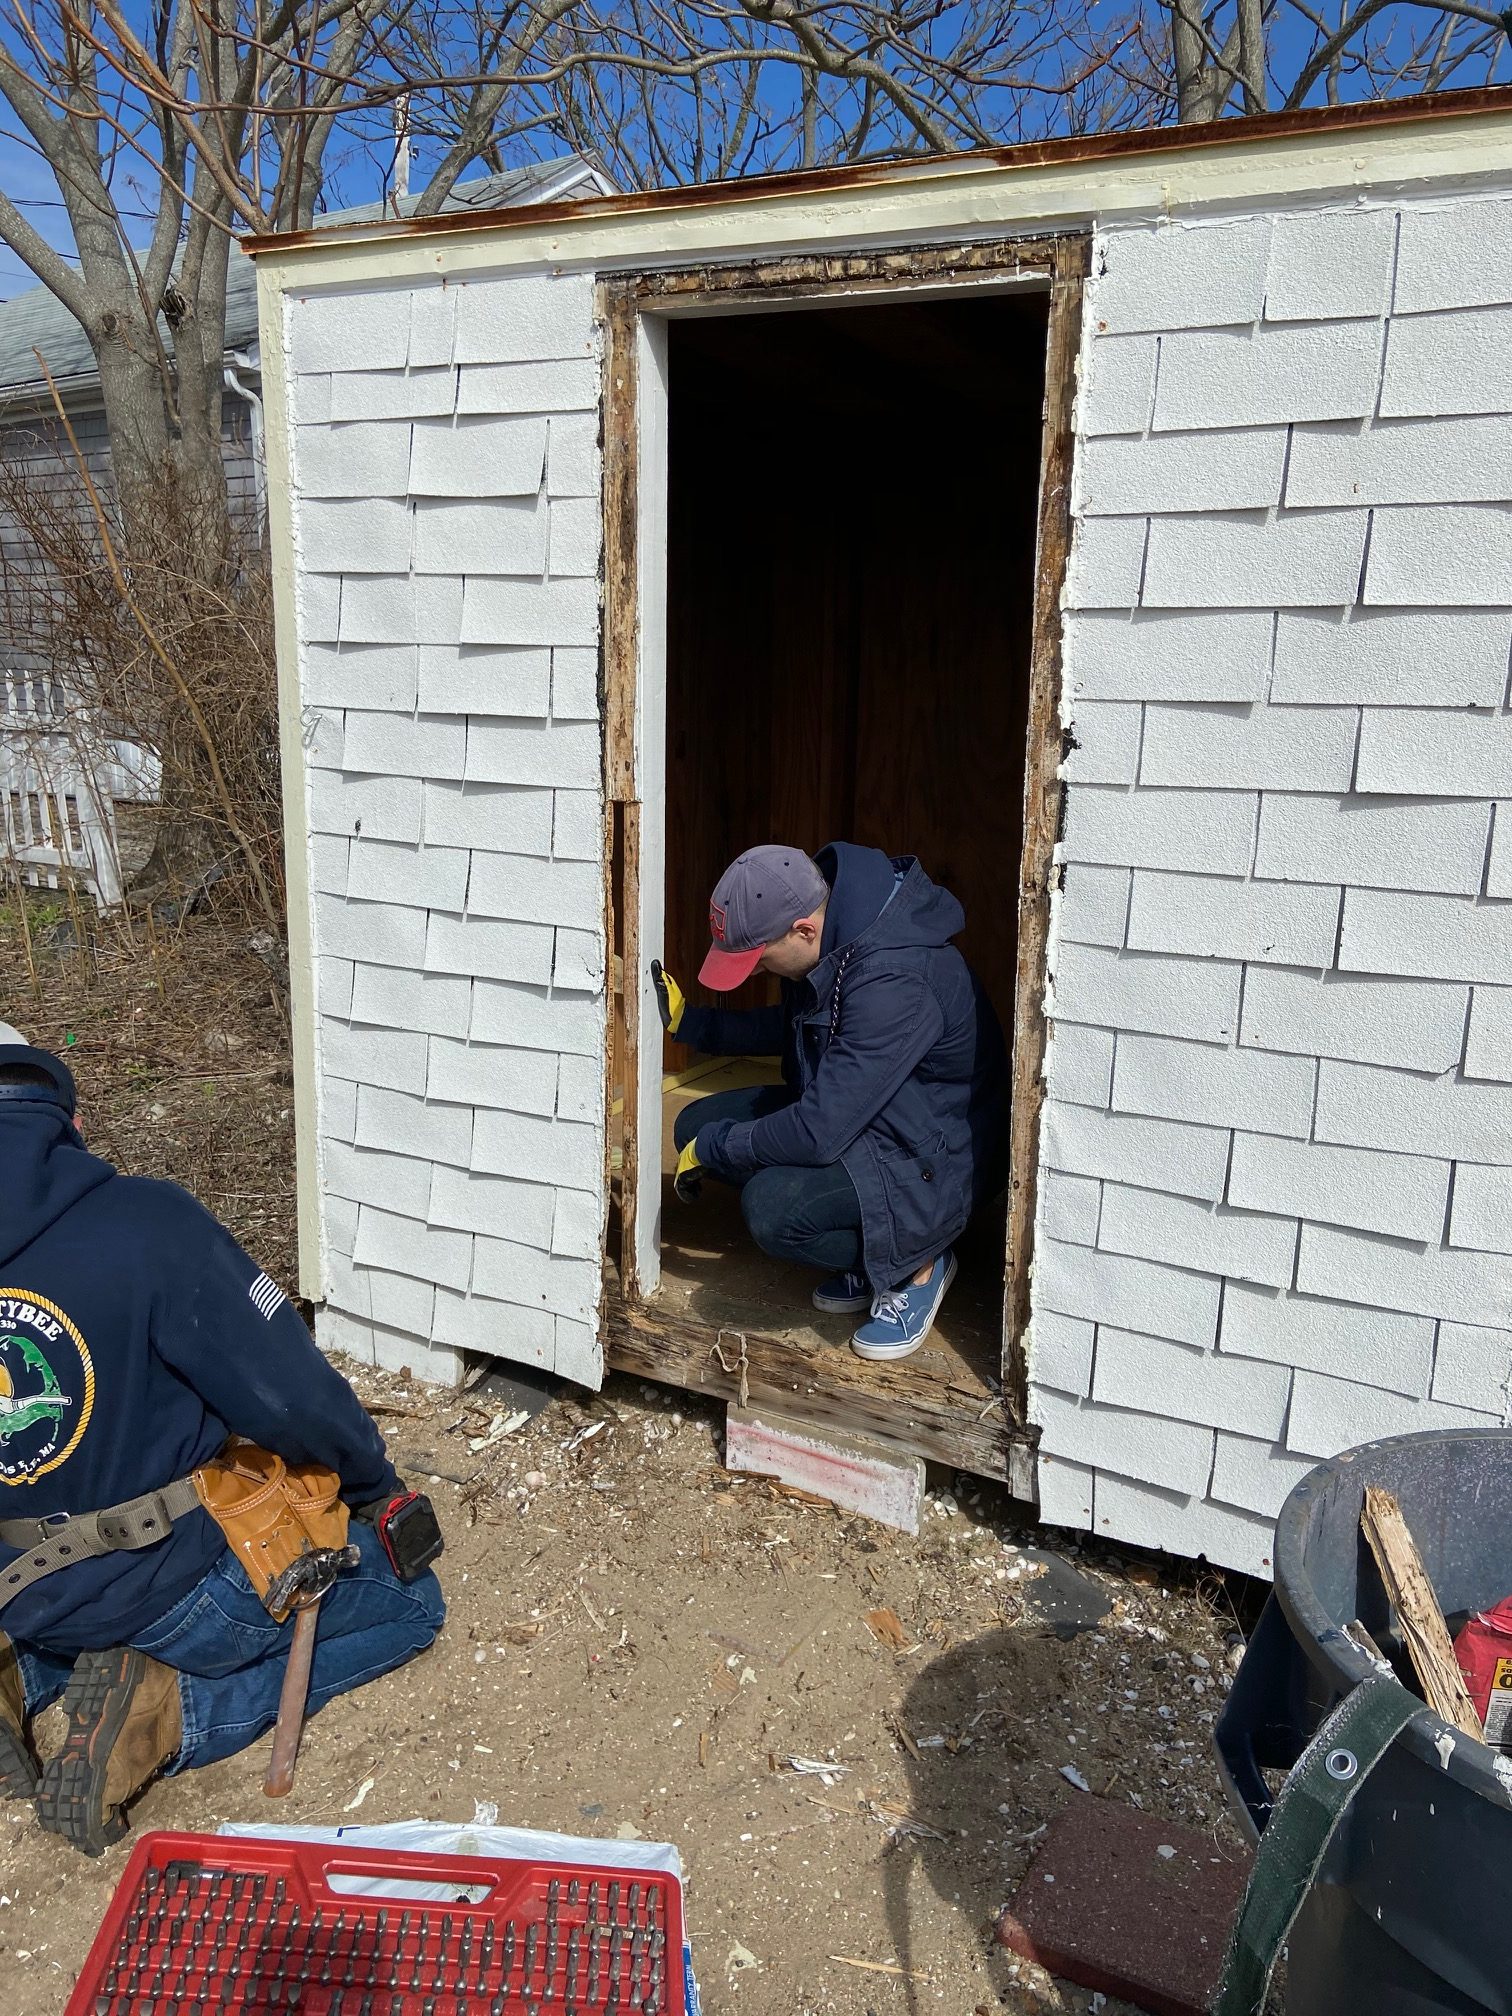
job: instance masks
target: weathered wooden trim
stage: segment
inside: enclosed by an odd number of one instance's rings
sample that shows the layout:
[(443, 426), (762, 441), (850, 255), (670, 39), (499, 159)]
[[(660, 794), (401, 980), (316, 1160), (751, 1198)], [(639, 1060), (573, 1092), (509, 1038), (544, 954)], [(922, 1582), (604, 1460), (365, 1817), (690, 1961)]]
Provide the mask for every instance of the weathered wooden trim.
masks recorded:
[(1010, 1190), (1002, 1379), (1007, 1404), (1017, 1421), (1027, 1420), (1027, 1366), (1024, 1342), (1028, 1324), (1046, 1032), (1044, 1007), (1054, 850), (1059, 835), (1063, 796), (1058, 774), (1063, 750), (1060, 720), (1062, 599), (1072, 534), (1071, 495), (1075, 445), (1073, 411), (1081, 337), (1083, 287), (1090, 267), (1090, 240), (1066, 236), (1055, 247), (1046, 361), (1046, 384), (1031, 654), (1030, 709), (1026, 736), (1024, 818), (1018, 901), (1018, 947), (1011, 1090)]
[(599, 292), (604, 341), (603, 411), (602, 416), (604, 508), (604, 612), (601, 673), (604, 702), (605, 796), (609, 802), (628, 802), (636, 797), (636, 706), (638, 671), (637, 449), (638, 445), (637, 329), (638, 309), (633, 287), (618, 279), (601, 282)]
[(605, 1289), (607, 1356), (610, 1367), (638, 1377), (737, 1402), (780, 1407), (787, 1415), (823, 1426), (836, 1426), (870, 1434), (908, 1453), (1006, 1483), (1011, 1448), (1031, 1438), (1004, 1420), (1002, 1403), (974, 1388), (969, 1394), (923, 1380), (917, 1358), (894, 1365), (865, 1363), (830, 1343), (809, 1349), (785, 1335), (718, 1329), (667, 1315), (652, 1302), (629, 1302), (612, 1282)]
[[(603, 416), (604, 600), (601, 652), (604, 738), (606, 975), (612, 1013), (614, 944), (618, 934), (623, 952), (621, 991), (625, 1016), (621, 1043), (605, 1041), (605, 1114), (609, 1115), (617, 1090), (623, 1102), (623, 1146), (620, 1187), (620, 1277), (630, 1294), (637, 1293), (636, 1228), (639, 1181), (637, 1110), (640, 1030), (639, 859), (640, 812), (636, 755), (637, 682), (639, 665), (637, 308), (632, 289), (617, 280), (600, 283), (599, 308), (604, 334)], [(605, 1195), (610, 1194), (609, 1129), (605, 1128)], [(620, 873), (615, 873), (616, 821), (619, 825)]]
[(742, 1381), (708, 1329), (664, 1314), (642, 1295), (635, 1255), (638, 1176), (639, 991), (640, 829), (636, 731), (638, 660), (638, 404), (636, 342), (640, 314), (691, 312), (704, 305), (902, 292), (1020, 277), (1046, 283), (1051, 291), (1026, 763), (1012, 1095), (1010, 1204), (1005, 1286), (1002, 1402), (979, 1419), (982, 1400), (942, 1406), (906, 1367), (852, 1366), (837, 1353), (812, 1358), (785, 1336), (746, 1334), (742, 1370), (745, 1392), (777, 1404), (799, 1405), (809, 1418), (859, 1425), (921, 1455), (1006, 1480), (1010, 1451), (1029, 1442), (1023, 1337), (1027, 1326), (1045, 1033), (1044, 1002), (1051, 869), (1060, 813), (1060, 605), (1071, 532), (1072, 415), (1083, 284), (1090, 265), (1090, 237), (1077, 232), (861, 254), (814, 255), (620, 275), (599, 284), (606, 338), (604, 427), (606, 592), (604, 654), (606, 799), (623, 807), (622, 875), (611, 899), (621, 920), (625, 967), (622, 1083), (624, 1124), (618, 1293), (611, 1290), (607, 1309), (610, 1362), (622, 1370), (724, 1397), (741, 1397)]
[(1026, 238), (998, 235), (981, 241), (940, 246), (916, 246), (875, 253), (845, 252), (760, 258), (741, 263), (646, 271), (633, 278), (636, 297), (641, 309), (683, 310), (757, 294), (765, 301), (819, 298), (831, 294), (906, 293), (920, 287), (945, 286), (977, 279), (1053, 277), (1060, 237), (1046, 234)]

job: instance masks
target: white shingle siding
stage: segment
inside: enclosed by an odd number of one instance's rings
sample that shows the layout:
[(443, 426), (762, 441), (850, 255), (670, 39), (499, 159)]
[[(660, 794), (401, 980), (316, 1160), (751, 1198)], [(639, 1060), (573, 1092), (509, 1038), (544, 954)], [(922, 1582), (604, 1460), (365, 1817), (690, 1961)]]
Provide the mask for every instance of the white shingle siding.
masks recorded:
[(1337, 972), (1300, 972), (1258, 968), (1246, 974), (1240, 1044), (1265, 1051), (1286, 1052), (1435, 1073), (1448, 1070), (1459, 1058), (1464, 1038), (1468, 988), (1375, 978)]
[[(597, 1247), (584, 1228), (602, 1221), (604, 1004), (583, 983), (603, 970), (601, 732), (597, 710), (599, 374), (591, 276), (535, 274), (294, 302), (288, 336), (296, 418), (293, 485), (315, 906), (320, 1133), (329, 1269), (321, 1334), (379, 1360), (452, 1376), (461, 1350), (497, 1350), (593, 1381), (599, 1376)], [(570, 1068), (570, 1118), (562, 1118), (561, 1064)]]
[(1138, 772), (1143, 710), (1135, 703), (1087, 703), (1078, 712), (1074, 744), (1063, 761), (1061, 775), (1067, 782), (1133, 785)]
[(1361, 418), (1375, 410), (1380, 377), (1381, 325), (1376, 320), (1313, 325), (1278, 325), (1249, 329), (1175, 334), (1162, 339), (1154, 425), (1157, 430), (1218, 429)]
[(1340, 703), (1387, 707), (1499, 707), (1507, 685), (1509, 653), (1512, 649), (1512, 610), (1371, 610), (1358, 608), (1341, 611), (1282, 612), (1276, 622), (1274, 667), (1270, 684), (1271, 702), (1310, 705)]
[[(1311, 883), (1332, 879), (1362, 887), (1472, 895), (1479, 892), (1485, 870), (1490, 805), (1478, 800), (1445, 801), (1353, 795), (1341, 797), (1272, 792), (1263, 799), (1255, 867), (1256, 876)], [(1327, 960), (1294, 962), (1323, 965)]]
[(1068, 943), (1061, 946), (1056, 964), (1053, 1012), (1063, 1023), (1084, 1019), (1123, 1028), (1217, 1043), (1231, 1041), (1238, 1023), (1240, 966), (1215, 960), (1175, 960)]
[(1499, 1424), (1498, 1416), (1488, 1411), (1472, 1410), (1427, 1399), (1408, 1399), (1365, 1383), (1318, 1376), (1299, 1370), (1294, 1378), (1287, 1439), (1289, 1450), (1318, 1460), (1358, 1444), (1388, 1436)]
[(1221, 447), (1208, 433), (1172, 435), (1150, 440), (1113, 436), (1086, 442), (1078, 462), (1080, 509), (1090, 517), (1157, 512), (1232, 511), (1270, 507), (1280, 502), (1287, 443), (1286, 428), (1238, 432), (1224, 437)]
[(1036, 1313), (1029, 1335), (1029, 1360), (1035, 1384), (1078, 1396), (1084, 1396), (1090, 1391), (1096, 1326), (1089, 1321), (1067, 1316), (1045, 1309)]
[(480, 511), (477, 499), (420, 500), (414, 508), (414, 568), (417, 575), (517, 576), (533, 580), (546, 572), (549, 518), (543, 499), (536, 497), (516, 499), (502, 496), (488, 500), (488, 508)]
[(1113, 948), (1122, 947), (1126, 936), (1132, 872), (1125, 867), (1108, 868), (1078, 863), (1064, 867), (1055, 902), (1058, 932), (1067, 940)]
[(1284, 1214), (1426, 1242), (1436, 1242), (1443, 1234), (1451, 1169), (1448, 1161), (1278, 1139), (1267, 1135), (1235, 1132), (1225, 1201), (1244, 1209)]
[(1287, 474), (1285, 500), (1288, 507), (1460, 503), (1502, 499), (1512, 495), (1512, 415), (1490, 419), (1382, 421), (1362, 432), (1355, 426), (1296, 429)]
[(1124, 1032), (1118, 1037), (1111, 1103), (1117, 1112), (1153, 1114), (1224, 1130), (1226, 1162), (1227, 1130), (1241, 1124), (1275, 1135), (1305, 1138), (1309, 1132), (1315, 1096), (1316, 1066), (1311, 1058), (1269, 1054)]
[(1068, 616), (1065, 626), (1066, 654), (1065, 676), (1068, 690), (1085, 700), (1248, 701), (1263, 700), (1270, 673), (1275, 623), (1269, 614), (1250, 612), (1133, 614), (1126, 610)]
[(1053, 1029), (1046, 1053), (1045, 1077), (1055, 1098), (1105, 1108), (1110, 1102), (1113, 1070), (1114, 1038), (1111, 1030), (1081, 1026), (1063, 1019)]
[(1161, 1394), (1164, 1411), (1176, 1419), (1200, 1425), (1279, 1436), (1284, 1426), (1291, 1379), (1285, 1367), (1258, 1360), (1243, 1360), (1099, 1324), (1092, 1395), (1097, 1402), (1142, 1412), (1152, 1392)]
[[(533, 505), (542, 493), (549, 422), (542, 416), (421, 421), (412, 429), (408, 495), (423, 500), (487, 499), (496, 503), (517, 499)], [(490, 511), (480, 522), (494, 523), (501, 514)]]
[(1370, 973), (1419, 975), (1496, 984), (1512, 972), (1512, 908), (1505, 903), (1429, 895), (1351, 889), (1346, 892), (1339, 955), (1340, 968)]
[(1383, 417), (1440, 413), (1502, 416), (1512, 409), (1512, 306), (1501, 305), (1392, 321), (1379, 409)]
[(1327, 1298), (1230, 1281), (1225, 1283), (1218, 1344), (1222, 1354), (1261, 1358), (1335, 1378), (1372, 1384), (1411, 1397), (1421, 1397), (1427, 1390), (1434, 1363), (1434, 1321), (1401, 1312), (1391, 1314)]
[(1252, 859), (1257, 803), (1251, 794), (1177, 789), (1162, 793), (1086, 785), (1067, 794), (1063, 859), (1108, 865), (1182, 869), (1202, 867), (1213, 873), (1247, 874)]
[(1311, 322), (1380, 316), (1387, 309), (1396, 239), (1396, 219), (1385, 210), (1363, 214), (1321, 211), (1281, 216), (1273, 223), (1263, 311), (1267, 322)]
[(1462, 1164), (1457, 1171), (1450, 1231), (1450, 1245), (1512, 1255), (1512, 1169)]
[(1446, 1321), (1439, 1324), (1432, 1393), (1435, 1400), (1500, 1416), (1504, 1424), (1512, 1417), (1512, 1329), (1460, 1324)]
[(1509, 301), (1508, 273), (1512, 271), (1512, 208), (1503, 197), (1474, 195), (1457, 203), (1429, 202), (1406, 210), (1401, 218), (1394, 305), (1398, 315)]
[(553, 797), (551, 791), (523, 786), (431, 781), (424, 785), (424, 832), (427, 842), (509, 854), (547, 856), (552, 850)]
[(1200, 1554), (1256, 1575), (1270, 1574), (1273, 1522), (1214, 1501), (1214, 1497), (1174, 1492), (1155, 1484), (1133, 1482), (1121, 1476), (1104, 1475), (1098, 1491), (1095, 1524), (1098, 1532), (1192, 1556)]
[(1289, 965), (1322, 966), (1330, 959), (1337, 937), (1340, 894), (1338, 887), (1278, 884), (1139, 870), (1135, 871), (1126, 943), (1130, 950), (1181, 953), (1208, 958), (1246, 959)]
[[(1094, 265), (1078, 394), (1078, 563), (1065, 604), (1063, 720), (1090, 758), (1067, 765), (1061, 887), (1053, 906), (1047, 1082), (1029, 1372), (1046, 1518), (1268, 1572), (1270, 1519), (1313, 1459), (1377, 1435), (1512, 1417), (1512, 887), (1512, 194), (1477, 200), (1374, 201), (1104, 231)], [(1135, 737), (1116, 707), (1142, 710), (1133, 780), (1113, 760)]]
[(1065, 1104), (1052, 1099), (1043, 1108), (1041, 1162), (1046, 1169), (1099, 1178), (1107, 1178), (1215, 1202), (1223, 1192), (1229, 1145), (1227, 1133), (1177, 1122), (1105, 1113), (1085, 1105)]
[(1472, 990), (1471, 1005), (1465, 1048), (1464, 1074), (1466, 1078), (1512, 1082), (1512, 987), (1501, 988), (1480, 986)]
[(597, 409), (600, 394), (598, 364), (590, 360), (555, 360), (548, 362), (509, 363), (497, 365), (461, 365), (456, 409), (459, 415), (479, 414), (491, 417), (512, 414), (538, 414)]

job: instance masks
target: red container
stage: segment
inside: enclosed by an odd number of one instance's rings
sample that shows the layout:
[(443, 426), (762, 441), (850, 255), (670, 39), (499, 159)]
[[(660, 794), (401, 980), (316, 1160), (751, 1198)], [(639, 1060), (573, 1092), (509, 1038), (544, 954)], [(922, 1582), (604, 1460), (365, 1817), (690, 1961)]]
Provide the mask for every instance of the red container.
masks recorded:
[(1489, 1611), (1472, 1615), (1454, 1640), (1454, 1649), (1469, 1693), (1485, 1728), (1485, 1742), (1492, 1748), (1512, 1751), (1512, 1596), (1506, 1597)]
[[(594, 1866), (365, 1850), (279, 1839), (153, 1833), (139, 1839), (67, 2007), (67, 2016), (214, 2015), (221, 2010), (298, 2010), (302, 2016), (553, 2016), (600, 2011), (685, 2016), (681, 1885), (668, 1873)], [(404, 1895), (354, 1894), (343, 1879), (376, 1879), (407, 1888)], [(456, 1889), (444, 1902), (415, 1893), (440, 1885)]]

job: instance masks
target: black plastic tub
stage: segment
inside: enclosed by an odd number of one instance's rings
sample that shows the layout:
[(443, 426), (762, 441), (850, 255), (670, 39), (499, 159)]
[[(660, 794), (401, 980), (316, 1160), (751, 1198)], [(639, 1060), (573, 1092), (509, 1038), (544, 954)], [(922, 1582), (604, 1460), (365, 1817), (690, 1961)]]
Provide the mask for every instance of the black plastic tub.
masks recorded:
[[(1512, 2015), (1512, 1759), (1467, 1737), (1425, 1708), (1400, 1734), (1355, 1796), (1291, 1933), (1287, 1978), (1287, 2016)], [(1319, 1466), (1288, 1496), (1277, 1525), (1274, 1587), (1215, 1731), (1221, 1767), (1239, 1815), (1258, 1836), (1273, 1805), (1264, 1770), (1289, 1770), (1328, 1709), (1374, 1670), (1370, 1656), (1344, 1633), (1357, 1618), (1395, 1664), (1400, 1657), (1391, 1614), (1359, 1523), (1364, 1487), (1376, 1483), (1397, 1495), (1451, 1629), (1462, 1614), (1489, 1607), (1512, 1591), (1512, 1431), (1480, 1430), (1404, 1436), (1367, 1444)]]

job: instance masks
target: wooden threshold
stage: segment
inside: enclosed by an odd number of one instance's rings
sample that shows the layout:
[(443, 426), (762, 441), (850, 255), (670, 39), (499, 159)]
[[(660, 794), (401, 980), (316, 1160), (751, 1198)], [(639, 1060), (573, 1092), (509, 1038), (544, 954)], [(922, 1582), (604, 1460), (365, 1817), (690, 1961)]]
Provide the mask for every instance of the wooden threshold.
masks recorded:
[(1031, 1447), (1032, 1433), (1007, 1421), (1002, 1397), (951, 1385), (946, 1360), (924, 1349), (914, 1358), (895, 1365), (865, 1363), (833, 1341), (816, 1346), (806, 1334), (716, 1328), (657, 1307), (659, 1298), (627, 1303), (616, 1280), (605, 1287), (607, 1358), (612, 1369), (733, 1402), (767, 1405), (807, 1421), (873, 1435), (914, 1455), (1023, 1488), (1023, 1455)]

